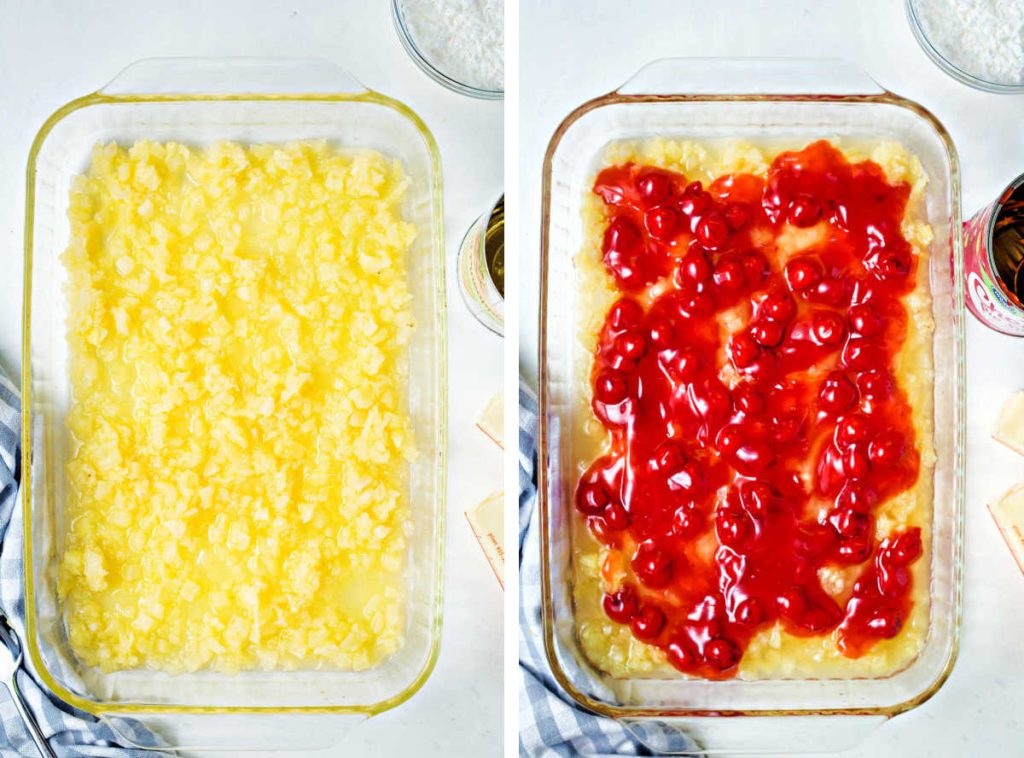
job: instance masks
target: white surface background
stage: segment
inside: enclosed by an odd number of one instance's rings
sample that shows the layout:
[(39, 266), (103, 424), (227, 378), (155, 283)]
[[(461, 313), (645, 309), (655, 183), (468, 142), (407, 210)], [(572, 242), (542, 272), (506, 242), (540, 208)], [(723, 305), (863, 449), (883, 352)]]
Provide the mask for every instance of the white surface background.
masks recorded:
[[(1024, 170), (1024, 96), (989, 95), (960, 85), (936, 68), (920, 49), (909, 28), (901, 0), (809, 1), (669, 0), (625, 3), (620, 0), (592, 0), (586, 3), (546, 0), (525, 0), (520, 9), (521, 58), (520, 181), (522, 202), (521, 299), (521, 364), (526, 375), (535, 377), (538, 249), (541, 165), (546, 144), (560, 121), (581, 102), (616, 88), (647, 61), (666, 56), (762, 56), (841, 57), (857, 63), (882, 85), (929, 108), (949, 130), (958, 149), (963, 175), (963, 208), (966, 216), (994, 199), (1009, 180)], [(1024, 341), (992, 333), (968, 316), (967, 521), (965, 608), (960, 656), (950, 679), (934, 698), (917, 709), (884, 724), (852, 755), (876, 758), (962, 755), (991, 757), (1022, 756), (1024, 668), (1021, 630), (1024, 626), (1024, 583), (984, 506), (1024, 476), (1024, 460), (991, 440), (990, 433), (1000, 404), (1011, 391), (1024, 385)]]
[(422, 117), (437, 139), (443, 159), (449, 282), (449, 494), (444, 635), (438, 666), (421, 691), (405, 704), (354, 728), (331, 754), (350, 756), (498, 756), (501, 736), (502, 594), (462, 514), (501, 486), (501, 454), (472, 425), (502, 381), (501, 342), (470, 318), (454, 285), (454, 256), (463, 232), (502, 192), (502, 104), (469, 99), (449, 92), (426, 77), (406, 55), (393, 28), (388, 2), (357, 0), (258, 2), (241, 0), (145, 2), (136, 0), (72, 1), (0, 0), (0, 364), (11, 374), (20, 372), (20, 335), (25, 163), (32, 139), (44, 120), (63, 103), (97, 89), (135, 59), (157, 56), (221, 56), (320, 57), (344, 66), (366, 85), (405, 102)]

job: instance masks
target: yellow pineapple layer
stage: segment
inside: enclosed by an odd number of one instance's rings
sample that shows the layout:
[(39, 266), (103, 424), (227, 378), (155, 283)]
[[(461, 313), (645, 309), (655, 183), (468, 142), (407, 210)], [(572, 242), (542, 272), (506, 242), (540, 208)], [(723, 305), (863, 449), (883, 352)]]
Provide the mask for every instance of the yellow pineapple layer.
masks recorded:
[(204, 149), (144, 141), (129, 147), (97, 145), (88, 172), (75, 180), (70, 199), (71, 241), (64, 258), (68, 274), (68, 331), (73, 402), (66, 421), (75, 444), (67, 470), (70, 493), (59, 573), (59, 588), (70, 644), (83, 662), (107, 671), (143, 667), (170, 671), (373, 667), (403, 644), (405, 549), (411, 529), (406, 476), (414, 451), (411, 421), (405, 408), (407, 346), (414, 326), (404, 261), (415, 231), (400, 215), (407, 180), (399, 162), (372, 151), (342, 151), (320, 142), (244, 146), (224, 141)]

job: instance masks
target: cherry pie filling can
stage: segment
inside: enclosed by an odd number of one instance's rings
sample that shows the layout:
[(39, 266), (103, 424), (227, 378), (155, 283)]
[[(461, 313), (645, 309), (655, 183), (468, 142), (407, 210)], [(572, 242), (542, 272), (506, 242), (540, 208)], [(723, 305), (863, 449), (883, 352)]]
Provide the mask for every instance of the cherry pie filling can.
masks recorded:
[(1024, 175), (1020, 175), (1006, 188), (995, 202), (980, 211), (963, 225), (964, 267), (967, 307), (976, 318), (987, 326), (1008, 335), (1024, 336)]

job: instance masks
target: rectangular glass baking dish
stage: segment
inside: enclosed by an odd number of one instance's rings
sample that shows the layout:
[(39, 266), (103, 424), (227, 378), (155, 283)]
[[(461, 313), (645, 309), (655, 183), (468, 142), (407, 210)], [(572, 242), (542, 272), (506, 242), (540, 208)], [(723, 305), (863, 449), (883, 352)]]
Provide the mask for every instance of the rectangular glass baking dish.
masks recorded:
[[(650, 726), (655, 720), (697, 738), (699, 752), (733, 751), (770, 752), (837, 750), (852, 746), (871, 727), (928, 699), (948, 677), (957, 653), (961, 612), (962, 532), (964, 490), (964, 331), (959, 171), (955, 149), (941, 123), (919, 106), (882, 89), (856, 67), (837, 61), (675, 59), (652, 62), (618, 90), (581, 105), (561, 123), (548, 145), (543, 174), (539, 372), (540, 402), (539, 460), (544, 645), (554, 676), (574, 700), (592, 710), (625, 722), (656, 751), (672, 744)], [(590, 666), (576, 638), (572, 590), (572, 431), (585, 420), (573, 394), (582, 385), (575, 353), (579, 325), (573, 257), (582, 245), (581, 203), (601, 150), (611, 141), (655, 136), (701, 139), (745, 138), (752, 141), (805, 142), (830, 137), (898, 140), (919, 157), (929, 178), (925, 201), (927, 219), (934, 229), (929, 272), (936, 326), (933, 342), (936, 464), (935, 468), (929, 627), (924, 649), (906, 669), (884, 679), (720, 681), (689, 679), (616, 679)]]
[[(95, 714), (305, 713), (374, 715), (404, 702), (423, 685), (437, 660), (441, 631), (446, 459), (446, 326), (441, 163), (434, 139), (418, 116), (402, 103), (366, 89), (340, 69), (320, 61), (153, 59), (134, 63), (100, 91), (66, 104), (45, 123), (32, 145), (27, 176), (23, 342), (24, 363), (23, 492), (27, 649), (43, 683), (68, 704)], [(61, 255), (68, 241), (67, 209), (72, 178), (87, 168), (92, 146), (101, 140), (128, 143), (143, 138), (203, 145), (222, 138), (250, 143), (322, 138), (346, 147), (374, 148), (401, 160), (411, 180), (403, 212), (418, 230), (407, 264), (417, 326), (409, 351), (409, 407), (421, 456), (410, 466), (409, 485), (414, 528), (408, 555), (406, 644), (394, 656), (370, 671), (245, 672), (232, 676), (208, 672), (172, 676), (143, 669), (106, 674), (80, 665), (68, 646), (57, 598), (55, 565), (61, 550), (65, 493), (64, 466), (70, 443), (64, 421), (70, 398)]]

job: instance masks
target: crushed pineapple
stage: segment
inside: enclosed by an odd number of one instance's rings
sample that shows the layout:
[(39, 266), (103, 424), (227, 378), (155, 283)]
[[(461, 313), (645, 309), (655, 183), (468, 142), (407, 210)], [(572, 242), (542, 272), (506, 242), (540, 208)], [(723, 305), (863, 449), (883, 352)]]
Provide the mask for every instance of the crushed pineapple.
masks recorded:
[(399, 162), (372, 151), (343, 151), (320, 142), (244, 146), (226, 141), (200, 150), (176, 143), (139, 142), (128, 148), (110, 144), (96, 146), (89, 171), (74, 182), (70, 200), (71, 243), (65, 254), (69, 303), (68, 329), (73, 400), (67, 422), (75, 443), (67, 471), (70, 494), (58, 583), (69, 641), (82, 662), (108, 671), (142, 667), (171, 671), (317, 668), (366, 669), (394, 654), (404, 642), (404, 559), (411, 526), (405, 471), (414, 454), (412, 425), (403, 400), (407, 381), (405, 353), (414, 326), (404, 260), (415, 232), (399, 211), (408, 181)]

